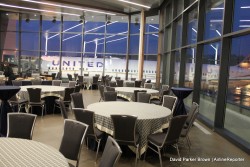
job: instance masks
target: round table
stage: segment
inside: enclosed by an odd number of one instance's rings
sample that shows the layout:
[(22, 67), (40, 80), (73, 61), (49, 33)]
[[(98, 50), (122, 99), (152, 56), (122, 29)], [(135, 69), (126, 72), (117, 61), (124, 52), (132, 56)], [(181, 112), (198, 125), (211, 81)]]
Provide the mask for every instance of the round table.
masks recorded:
[(22, 99), (29, 100), (29, 96), (27, 90), (27, 88), (40, 88), (41, 90), (41, 98), (45, 98), (45, 101), (47, 113), (52, 113), (52, 112), (54, 108), (55, 98), (62, 98), (64, 95), (65, 87), (57, 86), (39, 85), (31, 85), (27, 86), (21, 86), (21, 89), (19, 93), (18, 94), (20, 99)]
[(162, 130), (162, 129), (167, 127), (169, 118), (171, 114), (171, 112), (168, 108), (152, 104), (143, 103), (135, 102), (97, 102), (99, 103), (94, 103), (87, 106), (87, 109), (91, 111), (95, 112), (95, 119), (97, 128), (107, 133), (112, 135), (113, 133), (113, 124), (110, 115), (114, 114), (123, 115), (130, 115), (137, 116), (137, 130), (140, 136), (140, 140), (139, 141), (141, 149), (141, 154), (145, 151), (147, 142), (147, 137), (148, 135)]
[(0, 123), (0, 136), (6, 136), (7, 132), (7, 114), (8, 112), (12, 112), (12, 110), (9, 103), (8, 102), (9, 99), (17, 93), (20, 89), (20, 87), (18, 86), (0, 86), (0, 99), (2, 100), (1, 105)]
[(148, 91), (146, 92), (152, 95), (151, 98), (154, 98), (152, 97), (157, 96), (158, 98), (159, 91), (157, 90), (144, 88), (130, 87), (115, 87), (115, 91), (117, 92), (117, 96), (119, 96), (128, 100), (129, 101), (134, 101), (134, 91), (137, 90), (143, 90)]
[(172, 87), (171, 89), (174, 94), (174, 95), (178, 97), (175, 109), (173, 113), (173, 116), (181, 115), (185, 115), (187, 114), (183, 100), (184, 99), (194, 90), (190, 88), (174, 87)]
[(68, 163), (66, 159), (59, 151), (52, 147), (35, 141), (31, 140), (12, 138), (0, 138), (0, 166), (3, 167), (15, 167), (20, 166), (41, 167), (69, 167)]

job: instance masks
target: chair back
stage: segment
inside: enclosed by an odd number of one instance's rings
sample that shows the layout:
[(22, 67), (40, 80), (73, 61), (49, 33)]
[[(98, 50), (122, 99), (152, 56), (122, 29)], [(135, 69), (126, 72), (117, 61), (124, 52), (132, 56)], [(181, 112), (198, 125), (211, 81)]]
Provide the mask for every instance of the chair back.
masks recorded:
[(169, 85), (162, 85), (162, 91), (169, 91)]
[(73, 103), (74, 108), (84, 108), (83, 97), (82, 93), (77, 92), (75, 93), (70, 94), (71, 98), (71, 99)]
[(187, 126), (191, 121), (192, 118), (196, 111), (197, 110), (199, 110), (199, 105), (195, 102), (193, 102), (190, 110), (187, 115), (188, 115), (188, 117), (186, 121)]
[(62, 82), (62, 80), (52, 80), (52, 85), (55, 86), (60, 86)]
[(106, 86), (106, 91), (113, 91), (114, 93), (115, 89), (114, 87)]
[(75, 81), (77, 81), (78, 73), (74, 73), (74, 77)]
[(125, 82), (125, 86), (128, 87), (135, 87), (135, 83), (132, 81), (128, 81), (130, 82)]
[(41, 80), (31, 80), (33, 86), (34, 85), (41, 85)]
[(60, 101), (58, 102), (61, 110), (61, 113), (64, 119), (68, 119), (68, 116), (66, 108), (64, 102), (62, 100), (58, 100)]
[(160, 97), (160, 101), (162, 104), (163, 100), (164, 95), (168, 95), (169, 94), (169, 90), (163, 90), (162, 92), (161, 90)]
[(152, 89), (152, 85), (153, 87), (152, 83), (145, 83), (144, 86), (144, 88), (151, 89)]
[(122, 153), (122, 151), (120, 147), (116, 141), (111, 137), (109, 136), (106, 142), (106, 143), (100, 162), (99, 167), (111, 167), (115, 166), (115, 165), (119, 160), (120, 157)]
[(98, 82), (99, 76), (93, 76), (93, 84), (97, 84)]
[(68, 87), (73, 87), (73, 89), (76, 85), (76, 81), (69, 81)]
[(69, 81), (73, 81), (72, 75), (71, 74), (67, 74)]
[(77, 161), (76, 166), (78, 166), (81, 150), (82, 144), (88, 128), (88, 125), (85, 124), (78, 121), (67, 119), (65, 119), (64, 122), (64, 131), (61, 143), (59, 150), (66, 158)]
[(20, 80), (12, 80), (12, 85), (15, 86), (22, 86), (22, 81)]
[(181, 132), (187, 118), (187, 115), (178, 115), (180, 116), (173, 117), (170, 121), (168, 130), (164, 140), (162, 144), (162, 146), (165, 144), (169, 145), (170, 144), (174, 144), (178, 143), (179, 138), (181, 134)]
[(105, 89), (104, 85), (99, 85), (98, 87), (100, 94), (102, 100), (104, 100), (104, 95), (103, 92), (104, 94), (104, 89)]
[(146, 93), (148, 91), (144, 90), (134, 90), (134, 102), (135, 102), (139, 101), (137, 99), (138, 95), (137, 97), (138, 92), (142, 92)]
[(136, 81), (136, 78), (131, 78), (131, 81)]
[(135, 87), (139, 87), (140, 89), (142, 81), (135, 81)]
[(76, 85), (74, 89), (74, 92), (80, 92), (81, 88), (81, 86), (80, 85)]
[(28, 93), (29, 97), (29, 102), (40, 103), (41, 101), (41, 89), (39, 88), (27, 88)]
[[(194, 113), (190, 121), (187, 126), (186, 128), (184, 124), (184, 126), (181, 132), (181, 136), (187, 136), (196, 118), (199, 112), (199, 111), (198, 107), (194, 112)], [(187, 124), (187, 119), (186, 122)]]
[(52, 80), (55, 80), (56, 76), (56, 73), (52, 73), (51, 76), (52, 76)]
[(56, 79), (60, 80), (61, 78), (61, 72), (58, 72), (56, 78)]
[(78, 79), (78, 84), (81, 83), (83, 83), (83, 76), (80, 76), (79, 74)]
[(109, 84), (110, 87), (116, 87), (116, 81), (110, 81)]
[(7, 133), (7, 137), (11, 137), (18, 138), (27, 139), (31, 140), (32, 139), (33, 131), (36, 119), (37, 116), (33, 114), (21, 113), (8, 113), (8, 118)]
[(120, 77), (115, 77), (115, 80), (120, 80), (122, 78)]
[(116, 101), (117, 99), (117, 92), (112, 91), (108, 91), (103, 93), (104, 99), (104, 101)]
[(126, 115), (111, 115), (111, 118), (113, 122), (114, 127), (114, 131), (113, 136), (115, 140), (119, 143), (124, 144), (136, 145), (136, 138), (135, 140), (136, 134), (136, 128), (137, 118), (136, 116)]
[(116, 80), (117, 84), (117, 87), (123, 87), (123, 82), (125, 81), (121, 80)]
[(137, 102), (145, 103), (149, 103), (150, 102), (151, 94), (150, 94), (143, 92), (138, 92), (137, 95)]
[(76, 120), (86, 124), (89, 125), (87, 133), (87, 135), (95, 135), (94, 126), (95, 120), (94, 122), (95, 115), (94, 117), (94, 112), (81, 108), (73, 108), (73, 110)]
[(63, 99), (64, 103), (66, 101), (71, 101), (71, 96), (69, 95), (73, 93), (75, 88), (73, 87), (67, 87), (69, 88), (65, 88), (65, 90)]
[(146, 81), (146, 79), (142, 79), (141, 86), (142, 87), (144, 87), (144, 85)]
[(171, 110), (172, 114), (174, 110), (176, 105), (177, 99), (178, 98), (174, 96), (164, 95), (163, 98), (163, 102), (162, 106), (166, 107)]
[(84, 74), (84, 76), (89, 76), (89, 74)]

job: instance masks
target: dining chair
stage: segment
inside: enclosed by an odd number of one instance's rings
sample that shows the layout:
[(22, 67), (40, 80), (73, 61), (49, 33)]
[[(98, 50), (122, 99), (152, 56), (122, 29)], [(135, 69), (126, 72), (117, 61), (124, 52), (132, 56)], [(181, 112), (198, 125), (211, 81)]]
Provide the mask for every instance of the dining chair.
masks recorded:
[(77, 84), (80, 85), (81, 88), (83, 88), (84, 84), (84, 77), (82, 75), (78, 75), (78, 77)]
[(28, 100), (24, 99), (19, 99), (18, 100), (17, 95), (15, 95), (13, 96), (9, 99), (9, 102), (14, 112), (16, 110), (14, 109), (17, 105), (17, 107), (19, 113), (23, 107), (25, 109), (27, 103), (28, 105)]
[(115, 92), (115, 88), (110, 86), (106, 86), (105, 89), (106, 87), (106, 91), (110, 91)]
[(117, 92), (111, 91), (106, 91), (108, 92), (103, 92), (104, 100), (105, 101), (117, 101)]
[[(151, 134), (147, 137), (148, 143), (147, 148), (149, 148), (155, 152), (159, 155), (160, 165), (161, 167), (163, 166), (162, 161), (161, 155), (161, 151), (165, 145), (166, 146), (172, 145), (176, 148), (179, 158), (180, 156), (178, 145), (178, 143), (181, 133), (183, 127), (187, 118), (187, 115), (182, 115), (174, 117), (170, 120), (169, 127), (166, 133), (164, 132), (162, 132)], [(147, 150), (146, 151), (144, 154), (144, 158), (145, 160)]]
[(120, 80), (122, 78), (120, 77), (115, 77), (115, 80)]
[(137, 164), (137, 158), (138, 160), (140, 155), (139, 146), (139, 135), (136, 130), (137, 121), (137, 117), (136, 116), (126, 115), (111, 115), (111, 117), (114, 127), (114, 131), (113, 136), (115, 140), (116, 140), (118, 144), (123, 145), (134, 146), (136, 149), (136, 154), (135, 163), (135, 167)]
[(35, 79), (36, 80), (31, 80), (32, 85), (41, 85), (41, 80)]
[(77, 93), (72, 93), (70, 94), (73, 105), (72, 108), (84, 108), (83, 95), (82, 93), (76, 92)]
[(151, 83), (145, 83), (144, 86), (144, 88), (151, 89), (152, 89), (153, 84)]
[(52, 86), (60, 86), (62, 82), (62, 80), (52, 80)]
[(110, 81), (109, 84), (110, 87), (116, 87), (116, 81)]
[(99, 164), (99, 167), (114, 167), (119, 160), (122, 153), (122, 151), (120, 147), (116, 141), (110, 136), (108, 136), (108, 138), (106, 142), (104, 150)]
[(8, 119), (7, 124), (7, 137), (19, 138), (32, 140), (32, 137), (35, 123), (36, 119), (37, 116), (33, 114), (23, 113), (8, 113), (7, 118)]
[[(191, 130), (191, 126), (192, 127), (195, 120), (199, 112), (199, 105), (197, 103), (193, 102), (191, 109), (188, 114), (188, 116), (181, 132), (181, 137), (185, 138), (187, 142), (187, 144), (189, 148), (190, 151), (191, 143), (191, 142), (188, 135), (190, 130)], [(191, 117), (190, 119), (188, 118)], [(187, 122), (188, 120), (188, 124)]]
[[(101, 131), (95, 127), (95, 113), (91, 111), (81, 108), (74, 108), (73, 110), (76, 120), (86, 124), (90, 126), (89, 127), (86, 136), (88, 138), (92, 138), (98, 143), (96, 155), (95, 160), (96, 162), (98, 154), (101, 141), (104, 134), (105, 133)], [(87, 146), (88, 144), (88, 139), (87, 141)]]
[(146, 81), (147, 80), (142, 78), (141, 82), (142, 80), (141, 84), (141, 88), (142, 86), (144, 89), (144, 85)]
[(105, 89), (104, 85), (99, 85), (98, 88), (100, 95), (99, 103), (100, 101), (104, 101), (104, 94), (103, 94)]
[(130, 80), (129, 82), (125, 82), (125, 86), (128, 87), (135, 87), (135, 83), (133, 81), (131, 82)]
[(54, 105), (53, 114), (54, 112), (56, 107), (60, 108), (58, 107), (61, 107), (59, 105), (59, 101), (62, 100), (63, 101), (65, 105), (69, 105), (69, 109), (71, 105), (70, 106), (71, 101), (71, 97), (70, 94), (74, 92), (74, 88), (72, 87), (67, 87), (66, 89), (65, 87), (64, 96), (60, 99), (56, 99)]
[(38, 106), (42, 108), (42, 116), (44, 115), (43, 112), (44, 108), (46, 113), (46, 108), (45, 101), (43, 100), (41, 100), (41, 89), (39, 88), (27, 88), (28, 93), (29, 97), (28, 104), (28, 113), (30, 108), (31, 108), (31, 113), (33, 113), (33, 108), (34, 106)]
[(159, 96), (150, 100), (150, 103), (158, 105), (162, 105), (163, 101), (163, 97), (164, 95), (168, 95), (169, 94), (169, 90), (163, 90), (162, 92), (161, 90)]
[(167, 108), (171, 110), (171, 115), (172, 115), (176, 105), (177, 101), (177, 97), (168, 95), (164, 95), (163, 97), (163, 101), (162, 106)]
[(80, 92), (81, 88), (80, 85), (75, 85), (74, 92)]
[(141, 82), (143, 81), (139, 80), (137, 81), (135, 81), (135, 87), (136, 87), (140, 88), (141, 86)]
[(64, 119), (68, 119), (68, 116), (66, 108), (64, 102), (61, 100), (60, 99), (58, 103), (61, 111), (61, 114)]
[(67, 74), (69, 81), (73, 81), (73, 78), (71, 74)]
[(78, 75), (78, 73), (74, 73), (74, 77), (75, 81), (77, 81)]
[(71, 87), (75, 88), (77, 82), (75, 81), (69, 81), (68, 86), (68, 87), (72, 88)]
[(62, 76), (61, 72), (57, 72), (56, 78), (57, 80), (61, 80), (61, 74)]
[(22, 81), (20, 80), (12, 80), (12, 85), (15, 86), (22, 86)]
[(135, 78), (131, 78), (131, 81), (135, 81), (137, 79)]
[(150, 94), (143, 92), (138, 92), (137, 95), (137, 102), (146, 103), (150, 103), (151, 94)]
[(91, 85), (91, 86), (92, 91), (94, 87), (95, 89), (98, 88), (98, 82), (99, 76), (93, 76), (93, 81)]
[(146, 93), (148, 91), (144, 90), (134, 90), (134, 102), (137, 102), (138, 101), (137, 96), (138, 98), (137, 94), (140, 92), (142, 92)]
[(52, 80), (55, 80), (56, 76), (56, 73), (53, 73), (51, 74)]
[(117, 84), (117, 87), (123, 87), (124, 80), (116, 80)]
[[(75, 120), (65, 119), (64, 122), (64, 130), (62, 139), (59, 150), (66, 158), (77, 162), (75, 166), (78, 167), (79, 165), (79, 161), (82, 148), (82, 145), (88, 129), (88, 125), (81, 122)], [(71, 163), (70, 166), (73, 166)]]

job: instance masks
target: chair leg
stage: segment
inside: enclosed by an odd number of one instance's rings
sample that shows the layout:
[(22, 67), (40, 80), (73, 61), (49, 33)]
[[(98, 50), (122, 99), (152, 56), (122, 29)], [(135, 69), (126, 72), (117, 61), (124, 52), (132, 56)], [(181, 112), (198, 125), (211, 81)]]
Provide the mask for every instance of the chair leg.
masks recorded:
[(97, 161), (98, 151), (99, 153), (99, 148), (101, 140), (100, 138), (98, 141), (97, 139), (98, 144), (97, 149), (95, 161)]
[(135, 163), (135, 167), (137, 166), (137, 159), (138, 159), (140, 155), (139, 154), (139, 145), (137, 145), (136, 150), (136, 154)]
[(160, 148), (156, 148), (158, 149), (159, 158), (160, 162), (160, 166), (162, 167), (162, 161), (161, 152)]
[(179, 147), (178, 149), (178, 144), (175, 144), (178, 155), (179, 159), (180, 158)]

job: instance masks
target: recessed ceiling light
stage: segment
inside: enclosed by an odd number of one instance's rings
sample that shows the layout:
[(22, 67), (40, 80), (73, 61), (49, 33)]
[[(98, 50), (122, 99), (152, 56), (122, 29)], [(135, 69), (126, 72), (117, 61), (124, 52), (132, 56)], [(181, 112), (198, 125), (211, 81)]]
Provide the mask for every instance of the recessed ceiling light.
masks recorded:
[(34, 14), (35, 17), (38, 15)]
[(45, 12), (52, 13), (61, 14), (66, 15), (81, 16), (77, 14), (76, 14), (61, 12), (59, 12), (47, 10), (32, 8), (24, 7), (20, 6), (10, 5), (2, 3), (0, 3), (0, 6), (3, 6), (13, 8), (23, 9), (35, 11)]
[(125, 0), (117, 0), (125, 3), (127, 3), (139, 6), (146, 8), (148, 8), (148, 9), (152, 7), (141, 4), (132, 2)]
[(80, 8), (69, 6), (61, 5), (53, 3), (43, 2), (31, 0), (21, 0), (27, 2), (28, 2), (41, 4), (53, 6), (65, 8), (77, 10), (83, 11), (87, 11), (96, 13), (100, 13), (110, 15), (115, 15), (117, 14), (101, 11), (89, 9)]
[(10, 14), (6, 13), (7, 16)]

